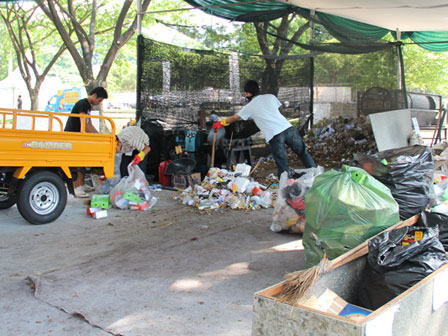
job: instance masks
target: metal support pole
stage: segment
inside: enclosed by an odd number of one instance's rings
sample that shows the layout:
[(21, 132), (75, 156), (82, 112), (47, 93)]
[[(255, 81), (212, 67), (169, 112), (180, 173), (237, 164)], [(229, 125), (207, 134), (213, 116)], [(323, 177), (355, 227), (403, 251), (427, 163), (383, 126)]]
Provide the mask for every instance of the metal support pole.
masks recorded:
[(406, 109), (409, 108), (407, 96), (406, 84), (405, 77), (404, 64), (402, 52), (402, 43), (398, 41), (397, 46), (397, 51), (401, 78), (401, 89), (403, 94), (404, 100), (404, 106)]
[(143, 46), (143, 37), (140, 33), (137, 37), (137, 69), (136, 90), (136, 121), (140, 120), (142, 116), (142, 112), (141, 91), (141, 85), (143, 68), (142, 64), (143, 64), (142, 52)]
[(139, 121), (142, 115), (141, 96), (141, 88), (142, 66), (142, 48), (143, 38), (141, 34), (142, 18), (143, 15), (142, 10), (142, 0), (136, 0), (137, 10), (137, 68), (136, 91), (136, 121)]
[(313, 125), (314, 115), (313, 111), (314, 105), (314, 57), (310, 57), (310, 110), (309, 127), (312, 127)]

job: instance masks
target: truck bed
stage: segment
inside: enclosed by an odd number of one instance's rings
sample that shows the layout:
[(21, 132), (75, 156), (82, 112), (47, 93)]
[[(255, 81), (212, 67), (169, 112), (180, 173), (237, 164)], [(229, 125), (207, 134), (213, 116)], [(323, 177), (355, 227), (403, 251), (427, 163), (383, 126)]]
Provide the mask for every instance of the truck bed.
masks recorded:
[(115, 124), (111, 118), (98, 116), (79, 115), (82, 125), (87, 118), (104, 120), (110, 133), (106, 134), (98, 134), (82, 132), (63, 132), (64, 121), (70, 114), (64, 113), (46, 112), (0, 108), (0, 167), (9, 167), (15, 170), (14, 176), (19, 179), (24, 177), (30, 169), (37, 167), (50, 167), (61, 168), (67, 177), (71, 178), (70, 168), (80, 167), (101, 168), (106, 178), (113, 177), (114, 169), (114, 161), (116, 145), (115, 134)]

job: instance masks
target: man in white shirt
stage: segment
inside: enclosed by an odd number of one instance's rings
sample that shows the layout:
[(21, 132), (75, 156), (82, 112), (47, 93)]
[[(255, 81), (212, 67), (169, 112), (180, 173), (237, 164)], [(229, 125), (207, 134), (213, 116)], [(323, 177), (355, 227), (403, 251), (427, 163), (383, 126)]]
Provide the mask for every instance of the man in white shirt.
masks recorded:
[(306, 149), (306, 146), (298, 132), (280, 112), (279, 108), (281, 105), (280, 101), (272, 94), (259, 95), (259, 86), (257, 82), (253, 80), (248, 80), (245, 85), (244, 90), (249, 103), (242, 108), (238, 113), (213, 124), (213, 129), (217, 130), (223, 126), (227, 126), (240, 119), (245, 120), (252, 119), (265, 136), (266, 140), (271, 146), (272, 153), (278, 169), (278, 176), (280, 177), (281, 173), (285, 171), (289, 171), (286, 148), (286, 144), (299, 156), (306, 168), (315, 167), (317, 166)]

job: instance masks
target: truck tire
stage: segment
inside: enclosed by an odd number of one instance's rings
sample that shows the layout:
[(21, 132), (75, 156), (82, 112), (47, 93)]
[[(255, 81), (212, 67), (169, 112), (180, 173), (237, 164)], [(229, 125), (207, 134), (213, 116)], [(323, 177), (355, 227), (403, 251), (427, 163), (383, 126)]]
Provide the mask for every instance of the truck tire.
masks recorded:
[(10, 197), (6, 195), (0, 195), (0, 210), (4, 210), (9, 208), (16, 204), (16, 196)]
[(9, 208), (16, 204), (16, 197), (15, 195), (13, 196), (8, 195), (8, 186), (3, 183), (0, 183), (0, 210), (4, 210)]
[(61, 215), (65, 208), (67, 201), (67, 191), (64, 182), (57, 174), (46, 171), (39, 171), (26, 178), (19, 188), (17, 200), (17, 206), (20, 213), (26, 220), (32, 224), (44, 224), (49, 223), (55, 220)]

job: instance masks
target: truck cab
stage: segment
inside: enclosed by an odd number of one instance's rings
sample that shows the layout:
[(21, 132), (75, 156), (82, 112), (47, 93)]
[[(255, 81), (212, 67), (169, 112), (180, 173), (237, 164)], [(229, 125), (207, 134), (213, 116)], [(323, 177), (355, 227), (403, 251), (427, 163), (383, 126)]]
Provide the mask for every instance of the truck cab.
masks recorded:
[(54, 95), (50, 98), (46, 107), (45, 108), (45, 112), (71, 112), (74, 106), (80, 99), (84, 98), (83, 89), (79, 88), (71, 88), (73, 89), (58, 90), (56, 95)]

